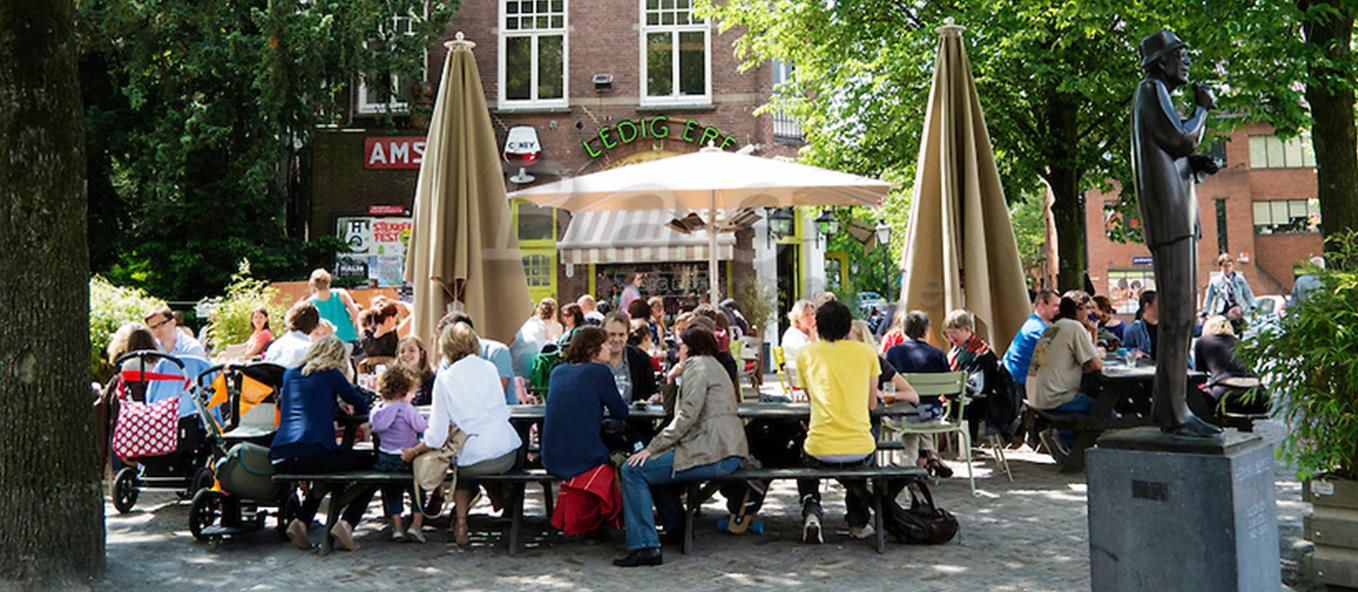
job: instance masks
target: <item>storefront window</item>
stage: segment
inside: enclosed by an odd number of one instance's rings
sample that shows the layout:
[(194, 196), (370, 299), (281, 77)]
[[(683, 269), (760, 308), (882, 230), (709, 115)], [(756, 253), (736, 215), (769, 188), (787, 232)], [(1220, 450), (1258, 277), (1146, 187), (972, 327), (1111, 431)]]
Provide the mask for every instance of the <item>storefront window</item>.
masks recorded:
[(1122, 314), (1135, 314), (1139, 307), (1139, 300), (1141, 293), (1147, 290), (1155, 290), (1155, 283), (1153, 270), (1149, 268), (1144, 269), (1108, 270), (1108, 295), (1116, 311)]
[(566, 0), (502, 0), (502, 11), (500, 77), (500, 106), (564, 106), (566, 102), (567, 29), (566, 18)]
[(692, 12), (691, 0), (642, 0), (642, 66), (645, 71), (642, 81), (643, 103), (690, 102), (710, 102), (710, 34), (707, 22), (694, 16)]
[(526, 279), (530, 289), (550, 287), (555, 270), (554, 260), (551, 256), (539, 254), (531, 254), (522, 257)]

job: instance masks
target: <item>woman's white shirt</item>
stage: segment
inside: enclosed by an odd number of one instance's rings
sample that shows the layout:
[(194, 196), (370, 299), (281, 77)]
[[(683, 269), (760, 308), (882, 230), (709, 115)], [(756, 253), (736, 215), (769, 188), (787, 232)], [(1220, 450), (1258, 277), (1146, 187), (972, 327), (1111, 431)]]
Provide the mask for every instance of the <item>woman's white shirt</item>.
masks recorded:
[(431, 416), (423, 440), (427, 447), (438, 449), (446, 440), (450, 423), (458, 427), (470, 437), (457, 458), (457, 466), (467, 466), (502, 456), (518, 449), (523, 443), (509, 421), (509, 412), (497, 371), (492, 363), (472, 354), (439, 371), (434, 385)]

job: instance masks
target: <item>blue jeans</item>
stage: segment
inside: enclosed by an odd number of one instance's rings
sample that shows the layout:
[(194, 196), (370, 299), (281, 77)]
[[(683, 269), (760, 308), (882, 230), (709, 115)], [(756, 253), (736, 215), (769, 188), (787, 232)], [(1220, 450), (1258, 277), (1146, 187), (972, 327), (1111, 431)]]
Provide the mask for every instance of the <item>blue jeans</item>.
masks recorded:
[(734, 455), (713, 463), (693, 467), (676, 473), (673, 468), (674, 452), (671, 450), (650, 458), (641, 466), (623, 465), (621, 477), (627, 545), (628, 551), (660, 547), (653, 510), (652, 485), (666, 485), (689, 481), (701, 481), (727, 475), (740, 467), (742, 459)]
[[(1095, 404), (1095, 399), (1083, 393), (1077, 393), (1071, 401), (1049, 410), (1056, 413), (1079, 415), (1089, 415)], [(1062, 442), (1068, 449), (1073, 445), (1076, 438), (1076, 432), (1069, 430), (1058, 430), (1057, 432)]]
[[(411, 483), (401, 484), (390, 484), (381, 486), (385, 516), (400, 516), (404, 510), (403, 500), (407, 491), (411, 491), (412, 510), (416, 512), (420, 511), (413, 492), (413, 477)], [(373, 470), (386, 472), (410, 474), (411, 470), (410, 464), (403, 462), (399, 455), (378, 451), (377, 461), (373, 466)]]

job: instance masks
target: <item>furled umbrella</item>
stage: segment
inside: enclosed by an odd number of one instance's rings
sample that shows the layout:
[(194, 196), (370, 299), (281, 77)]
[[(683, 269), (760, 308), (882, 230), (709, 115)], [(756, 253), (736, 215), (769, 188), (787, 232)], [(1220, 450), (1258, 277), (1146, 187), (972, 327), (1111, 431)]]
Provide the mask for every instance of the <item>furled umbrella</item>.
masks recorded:
[(505, 189), (496, 141), (472, 49), (474, 45), (458, 33), (455, 41), (447, 42), (448, 49), (416, 189), (413, 227), (404, 278), (414, 286), (415, 307), (414, 333), (428, 344), (434, 345), (436, 322), (451, 309), (460, 308), (471, 317), (480, 335), (508, 343), (533, 309)]
[(901, 302), (907, 310), (925, 310), (933, 320), (930, 340), (942, 346), (942, 319), (951, 310), (964, 308), (975, 314), (977, 335), (987, 340), (1000, 356), (1029, 313), (1026, 285), (992, 147), (962, 39), (964, 28), (949, 21), (938, 29), (940, 39), (918, 161), (904, 262), (905, 278)]
[[(854, 205), (877, 206), (893, 186), (887, 182), (796, 163), (729, 152), (707, 147), (693, 153), (654, 160), (564, 180), (515, 192), (511, 197), (543, 205), (579, 212), (609, 210), (704, 211), (708, 237), (709, 277), (717, 278), (718, 234), (730, 222), (717, 220), (719, 210), (732, 211), (735, 218), (741, 208), (832, 205)], [(711, 281), (709, 294), (712, 302), (718, 302), (717, 281)]]

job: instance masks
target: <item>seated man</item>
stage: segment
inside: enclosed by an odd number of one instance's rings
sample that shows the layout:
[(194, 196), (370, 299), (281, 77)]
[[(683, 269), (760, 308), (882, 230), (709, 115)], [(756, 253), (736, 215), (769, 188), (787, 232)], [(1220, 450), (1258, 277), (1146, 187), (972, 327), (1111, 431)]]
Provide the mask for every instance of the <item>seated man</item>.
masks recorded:
[[(514, 377), (512, 356), (509, 347), (498, 341), (488, 338), (478, 337), (480, 349), (477, 356), (492, 363), (496, 370), (507, 404), (514, 405), (520, 402), (516, 392), (510, 385)], [(456, 323), (466, 324), (468, 328), (475, 329), (473, 322), (470, 316), (462, 312), (451, 312), (442, 317), (436, 325), (436, 330), (440, 336), (446, 327)], [(440, 371), (447, 366), (446, 360), (441, 359), (438, 367)]]
[(166, 306), (162, 305), (149, 310), (144, 317), (143, 321), (155, 337), (162, 352), (175, 356), (194, 356), (206, 359), (206, 349), (191, 335), (183, 333), (178, 329), (179, 325), (174, 312)]
[(294, 304), (285, 315), (285, 324), (289, 332), (271, 342), (265, 353), (264, 361), (281, 365), (286, 368), (296, 368), (305, 356), (312, 343), (311, 334), (321, 321), (318, 309), (308, 300), (301, 300)]
[[(904, 374), (917, 373), (944, 373), (952, 371), (946, 353), (926, 342), (930, 321), (926, 313), (917, 310), (908, 312), (904, 321), (903, 331), (906, 338), (902, 343), (889, 349), (886, 354), (887, 361), (896, 371)], [(932, 434), (912, 434), (904, 434), (902, 458), (914, 461), (919, 466), (928, 470), (936, 476), (949, 477), (952, 473), (937, 453)], [(939, 420), (944, 415), (941, 401), (936, 397), (922, 398), (917, 408), (919, 413), (906, 419), (912, 423), (921, 423)]]
[(1158, 339), (1158, 308), (1155, 290), (1147, 290), (1142, 292), (1139, 298), (1140, 307), (1138, 317), (1128, 328), (1124, 334), (1123, 347), (1132, 351), (1137, 358), (1155, 360), (1155, 346)]
[[(878, 358), (872, 347), (864, 343), (846, 338), (850, 332), (852, 317), (848, 307), (836, 301), (829, 301), (815, 311), (815, 321), (820, 340), (806, 345), (797, 358), (797, 371), (810, 399), (811, 411), (808, 433), (803, 447), (804, 459), (808, 466), (843, 468), (869, 465), (875, 460), (876, 440), (871, 431), (869, 412), (875, 408), (878, 395), (877, 380), (880, 370)], [(847, 516), (851, 537), (861, 539), (872, 537), (870, 497), (865, 480), (845, 480)], [(803, 543), (823, 543), (819, 479), (798, 479), (798, 488), (803, 507)]]
[[(1034, 350), (1026, 383), (1026, 393), (1028, 404), (1035, 409), (1067, 414), (1088, 415), (1096, 402), (1091, 396), (1080, 392), (1081, 380), (1084, 373), (1094, 373), (1103, 371), (1102, 355), (1094, 344), (1093, 335), (1097, 327), (1088, 320), (1092, 302), (1088, 295), (1080, 291), (1069, 291), (1062, 295), (1056, 320), (1041, 336)], [(1063, 462), (1065, 453), (1074, 442), (1074, 431), (1060, 430), (1058, 442), (1049, 428), (1040, 435), (1041, 440), (1058, 462)]]

